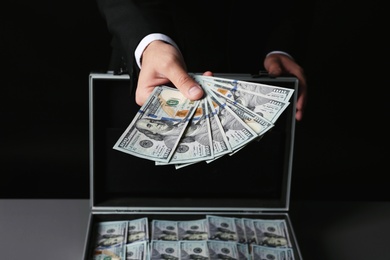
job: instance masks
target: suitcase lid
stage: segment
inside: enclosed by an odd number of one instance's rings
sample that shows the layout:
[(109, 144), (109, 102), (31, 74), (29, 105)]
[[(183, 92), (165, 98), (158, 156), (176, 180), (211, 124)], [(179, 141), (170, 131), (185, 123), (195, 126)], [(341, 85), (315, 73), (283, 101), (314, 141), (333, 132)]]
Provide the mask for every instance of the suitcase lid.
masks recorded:
[(153, 161), (136, 157), (113, 149), (115, 143), (130, 123), (140, 107), (134, 101), (134, 93), (130, 91), (130, 79), (128, 75), (116, 75), (108, 73), (90, 73), (89, 88), (90, 194), (91, 211), (148, 211), (228, 212), (245, 212), (288, 211), (289, 205), (293, 155), (295, 123), (295, 109), (298, 81), (295, 77), (283, 77), (271, 78), (267, 76), (254, 77), (249, 74), (216, 74), (214, 76), (279, 86), (295, 89), (294, 93), (287, 108), (274, 123), (274, 127), (267, 131), (259, 141), (253, 141), (233, 155), (226, 155), (210, 163), (200, 162), (177, 170), (173, 165), (156, 166)]

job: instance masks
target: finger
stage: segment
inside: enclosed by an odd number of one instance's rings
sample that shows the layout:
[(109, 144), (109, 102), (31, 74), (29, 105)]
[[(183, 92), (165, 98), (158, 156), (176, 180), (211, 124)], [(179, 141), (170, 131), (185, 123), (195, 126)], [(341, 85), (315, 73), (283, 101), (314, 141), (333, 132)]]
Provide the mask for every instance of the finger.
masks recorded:
[(279, 76), (282, 74), (283, 70), (281, 64), (281, 62), (278, 58), (274, 57), (267, 57), (264, 62), (264, 66), (268, 73), (272, 76)]
[(182, 92), (184, 96), (191, 100), (197, 100), (203, 97), (204, 93), (202, 88), (201, 87), (186, 71), (181, 68), (173, 68), (173, 69), (169, 71), (173, 71), (172, 75), (167, 75), (170, 80), (175, 86), (178, 89)]
[(169, 79), (162, 77), (156, 77), (153, 70), (152, 71), (149, 67), (145, 66), (140, 72), (137, 83), (136, 93), (135, 98), (138, 105), (142, 106), (147, 99), (148, 99), (150, 95), (153, 91), (155, 87), (155, 86), (164, 85), (169, 83)]
[(213, 72), (209, 71), (207, 71), (202, 74), (205, 76), (213, 76)]
[(301, 96), (299, 96), (296, 103), (296, 112), (295, 117), (297, 121), (301, 121), (303, 119), (304, 109), (304, 101), (305, 97)]
[(135, 99), (136, 103), (140, 106), (142, 106), (149, 97), (153, 91), (154, 87), (142, 87), (138, 84), (137, 88), (136, 89)]
[(284, 57), (267, 57), (264, 63), (264, 65), (269, 74), (274, 76), (278, 76), (285, 72), (295, 76), (298, 80), (299, 87), (298, 88), (298, 96), (296, 104), (296, 112), (295, 117), (298, 122), (302, 120), (307, 101), (307, 87), (306, 78), (303, 69), (292, 60), (288, 58)]
[(307, 101), (307, 86), (305, 78), (301, 75), (298, 79), (299, 83), (298, 96), (296, 104), (296, 119), (297, 121), (301, 121), (303, 117), (303, 116)]

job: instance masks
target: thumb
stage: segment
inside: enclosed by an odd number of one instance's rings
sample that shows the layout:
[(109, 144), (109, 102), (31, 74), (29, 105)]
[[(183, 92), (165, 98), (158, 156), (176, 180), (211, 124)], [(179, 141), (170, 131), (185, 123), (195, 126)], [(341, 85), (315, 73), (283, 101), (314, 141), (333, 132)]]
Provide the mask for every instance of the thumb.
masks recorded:
[(191, 100), (197, 100), (203, 97), (204, 93), (202, 88), (201, 87), (185, 70), (179, 69), (170, 77), (170, 80), (181, 93), (186, 97)]
[(268, 60), (270, 61), (266, 63), (266, 70), (268, 71), (269, 75), (274, 76), (278, 76), (282, 74), (282, 69), (280, 63), (279, 64), (278, 60)]

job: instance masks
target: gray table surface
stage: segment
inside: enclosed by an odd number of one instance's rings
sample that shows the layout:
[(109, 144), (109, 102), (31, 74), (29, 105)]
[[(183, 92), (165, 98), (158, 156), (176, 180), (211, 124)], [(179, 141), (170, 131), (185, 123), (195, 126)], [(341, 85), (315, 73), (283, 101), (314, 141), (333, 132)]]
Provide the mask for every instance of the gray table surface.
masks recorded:
[(84, 245), (90, 210), (89, 205), (89, 200), (72, 200), (44, 199), (40, 200), (34, 199), (2, 199), (0, 203), (0, 259), (15, 260), (25, 260), (29, 259), (36, 260), (81, 260), (83, 256)]
[[(298, 201), (291, 203), (289, 213), (303, 258), (309, 260), (319, 260), (323, 259), (330, 260), (358, 260), (363, 259), (390, 260), (390, 202), (346, 202), (324, 201)], [(0, 199), (0, 258), (10, 260), (23, 260), (27, 259), (40, 260), (78, 260), (83, 258), (84, 247), (90, 211), (89, 200), (69, 199)]]

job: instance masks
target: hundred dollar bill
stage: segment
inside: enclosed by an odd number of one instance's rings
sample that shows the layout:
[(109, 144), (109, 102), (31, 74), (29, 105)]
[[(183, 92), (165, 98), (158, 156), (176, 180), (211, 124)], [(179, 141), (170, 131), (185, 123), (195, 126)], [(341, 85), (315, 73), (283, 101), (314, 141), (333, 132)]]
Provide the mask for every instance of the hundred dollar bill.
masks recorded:
[(248, 244), (252, 244), (253, 243), (257, 244), (255, 229), (253, 221), (253, 219), (243, 218), (243, 221), (245, 230), (246, 240)]
[(94, 249), (94, 253), (93, 260), (103, 260), (107, 259), (124, 260), (126, 239), (127, 229), (127, 221), (110, 221), (106, 222), (100, 222), (95, 224), (93, 229)]
[[(211, 109), (209, 102), (208, 103), (206, 99), (206, 105), (207, 115), (209, 119), (212, 138), (212, 142), (213, 158), (205, 162), (209, 163), (221, 157), (226, 154), (231, 153), (232, 151), (230, 144), (227, 138), (222, 125), (220, 121), (219, 120), (217, 113)], [(179, 164), (175, 165), (175, 169), (179, 169), (186, 166), (194, 164), (195, 162), (193, 163), (183, 164)]]
[(195, 220), (179, 221), (178, 224), (179, 236), (179, 240), (207, 240), (208, 238), (208, 229), (207, 220), (205, 219), (198, 219), (200, 220)]
[(293, 248), (288, 248), (284, 249), (287, 251), (287, 259), (290, 260), (295, 260), (294, 253), (294, 252)]
[(238, 242), (238, 238), (236, 226), (235, 219), (231, 217), (225, 217), (210, 215), (206, 215), (207, 223), (208, 223), (209, 237), (210, 240), (214, 240), (231, 241)]
[(126, 245), (126, 258), (123, 260), (147, 260), (148, 258), (148, 241), (141, 241), (132, 243)]
[(237, 246), (238, 254), (238, 259), (241, 260), (251, 260), (251, 256), (249, 250), (248, 244), (238, 243), (235, 245)]
[(166, 163), (156, 162), (157, 165), (175, 164), (190, 163), (208, 160), (213, 158), (212, 139), (210, 126), (209, 119), (207, 116), (206, 105), (207, 104), (204, 99), (201, 99), (197, 109), (190, 121), (183, 134), (176, 148), (170, 161)]
[(239, 258), (239, 253), (237, 247), (237, 242), (225, 241), (207, 240), (208, 247), (210, 259), (221, 259), (238, 260)]
[(181, 260), (207, 260), (211, 259), (209, 257), (208, 246), (206, 241), (182, 241), (180, 242)]
[(253, 260), (261, 260), (265, 259), (282, 260), (294, 260), (292, 252), (291, 254), (291, 249), (277, 248), (272, 248), (253, 244), (251, 245), (252, 259)]
[(127, 228), (128, 226), (127, 221), (110, 221), (106, 222), (101, 222), (97, 223), (94, 227), (94, 234), (93, 236), (95, 240), (95, 248), (100, 249), (105, 249), (111, 247), (121, 246), (127, 243), (126, 238), (127, 240)]
[(153, 221), (152, 219), (152, 240), (162, 240), (173, 241), (177, 241), (179, 236), (178, 231), (178, 223), (177, 221), (163, 220), (158, 220), (154, 219)]
[(148, 226), (149, 226), (148, 222), (148, 218), (144, 217), (146, 218), (135, 219), (128, 222), (128, 234), (127, 243), (132, 243), (138, 241), (150, 240), (149, 239), (149, 230)]
[(204, 80), (213, 82), (216, 84), (211, 86), (223, 89), (233, 92), (240, 90), (249, 92), (254, 93), (258, 95), (262, 95), (269, 98), (280, 101), (289, 101), (292, 96), (294, 92), (294, 89), (287, 88), (283, 87), (260, 83), (251, 82), (232, 79), (211, 76), (197, 75), (194, 77), (199, 77)]
[(256, 236), (257, 244), (270, 247), (291, 247), (291, 243), (288, 232), (286, 223), (284, 220), (264, 219), (255, 219), (253, 222)]
[(218, 117), (217, 110), (213, 110), (210, 103), (206, 101), (207, 105), (207, 108), (208, 114), (210, 121), (211, 130), (213, 143), (213, 147), (214, 157), (219, 157), (226, 154), (231, 152), (232, 150), (229, 142), (227, 138), (222, 125)]
[(238, 243), (246, 243), (246, 239), (245, 228), (244, 223), (242, 218), (234, 218), (235, 223), (236, 227), (237, 239)]
[(115, 144), (113, 148), (120, 151), (142, 158), (156, 161), (169, 162), (178, 143), (198, 105), (199, 101), (192, 101), (184, 97), (177, 89), (166, 86), (159, 86), (154, 88), (152, 93), (133, 119), (130, 124)]
[(125, 245), (118, 247), (113, 247), (105, 249), (96, 249), (93, 254), (92, 260), (126, 260), (124, 256), (125, 254)]
[(199, 162), (193, 162), (191, 163), (176, 164), (175, 166), (175, 169), (180, 169), (185, 167), (191, 165), (198, 163)]
[(233, 151), (245, 145), (253, 140), (258, 137), (257, 133), (250, 127), (236, 114), (226, 104), (223, 99), (218, 97), (210, 91), (206, 90), (206, 97), (209, 103), (213, 113), (217, 114), (218, 118), (221, 123), (223, 127), (224, 132), (228, 140), (232, 150)]
[(209, 89), (213, 92), (219, 93), (219, 95), (231, 100), (235, 103), (239, 103), (244, 106), (268, 120), (274, 123), (286, 109), (291, 102), (285, 101), (281, 101), (270, 98), (265, 96), (250, 92), (239, 90), (232, 92), (225, 90), (220, 90), (222, 89), (215, 86), (220, 86), (216, 83), (212, 83), (204, 80), (205, 81), (200, 81), (203, 88)]
[(226, 103), (232, 110), (235, 113), (249, 126), (260, 136), (264, 134), (274, 126), (274, 124), (261, 116), (258, 114), (243, 106), (239, 103), (235, 103), (231, 100), (229, 99), (225, 99)]
[(150, 260), (162, 260), (166, 259), (169, 260), (179, 260), (180, 258), (180, 245), (179, 241), (164, 241), (152, 240), (150, 246), (150, 251), (151, 249), (150, 256)]

